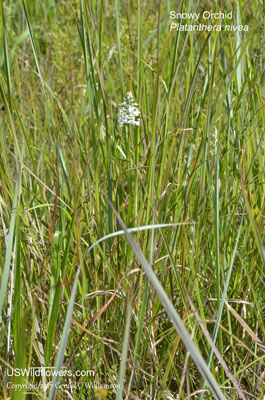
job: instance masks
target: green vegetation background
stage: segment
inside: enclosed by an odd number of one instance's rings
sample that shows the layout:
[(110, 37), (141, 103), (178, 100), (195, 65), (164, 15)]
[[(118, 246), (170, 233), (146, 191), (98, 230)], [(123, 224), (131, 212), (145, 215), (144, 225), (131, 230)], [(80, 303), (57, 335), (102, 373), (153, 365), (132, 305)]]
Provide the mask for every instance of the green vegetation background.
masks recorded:
[[(145, 230), (133, 235), (214, 376), (227, 399), (262, 399), (264, 395), (264, 267), (265, 263), (264, 238), (265, 195), (264, 156), (265, 112), (264, 107), (264, 3), (257, 0), (181, 2), (148, 0), (142, 1), (3, 1), (1, 5), (0, 93), (1, 97), (0, 143), (1, 276), (0, 309), (2, 313), (0, 342), (1, 368), (1, 399), (55, 398), (55, 391), (39, 389), (32, 395), (6, 387), (7, 383), (25, 383), (21, 377), (7, 378), (4, 367), (55, 366), (62, 362), (71, 370), (92, 370), (95, 377), (63, 378), (56, 398), (90, 399), (115, 398), (151, 399), (203, 398), (196, 391), (205, 388), (201, 374), (168, 317), (156, 293), (145, 277), (131, 246), (123, 235), (106, 239), (87, 253), (89, 246), (101, 238), (121, 228), (107, 199), (109, 198), (128, 228), (152, 225), (180, 223), (178, 225)], [(221, 24), (249, 24), (249, 32), (170, 32), (170, 10), (200, 12), (207, 10), (233, 10), (233, 20), (224, 20)], [(118, 106), (130, 90), (140, 110), (140, 126), (119, 126), (117, 119)], [(211, 352), (213, 348), (203, 334), (198, 318), (189, 304), (188, 295), (197, 310), (203, 325), (215, 339), (220, 353), (241, 388), (236, 390), (220, 361)], [(114, 385), (107, 390), (86, 388), (87, 383)], [(70, 299), (79, 265), (80, 271), (75, 298)], [(28, 378), (29, 383), (45, 383), (37, 378)], [(119, 376), (124, 387), (116, 393)], [(206, 385), (205, 398), (213, 398)]]

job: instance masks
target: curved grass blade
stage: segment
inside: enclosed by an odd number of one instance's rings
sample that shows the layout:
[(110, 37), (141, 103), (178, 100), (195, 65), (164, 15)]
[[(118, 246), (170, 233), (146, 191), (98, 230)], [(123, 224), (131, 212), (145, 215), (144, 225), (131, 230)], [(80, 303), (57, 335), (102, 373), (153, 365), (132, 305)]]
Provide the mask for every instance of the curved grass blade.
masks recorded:
[(121, 227), (124, 231), (125, 235), (137, 258), (154, 288), (160, 300), (166, 311), (176, 330), (180, 336), (185, 346), (190, 353), (194, 361), (202, 375), (207, 382), (214, 398), (218, 400), (224, 400), (225, 398), (219, 386), (192, 340), (180, 317), (174, 308), (166, 293), (145, 257), (140, 249), (136, 244), (132, 236), (126, 227), (116, 210), (109, 200), (109, 203), (113, 210)]
[[(66, 348), (71, 322), (76, 293), (77, 285), (81, 268), (80, 264), (78, 269), (73, 286), (69, 304), (68, 308), (61, 341), (58, 354), (56, 359), (55, 370), (55, 374), (52, 381), (51, 390), (49, 394), (49, 400), (55, 400), (57, 392), (59, 379), (60, 379), (59, 371), (61, 370), (63, 363), (64, 357), (64, 353)], [(111, 233), (101, 238), (90, 246), (84, 255), (87, 255), (96, 245), (109, 238), (124, 234), (126, 235), (126, 232), (137, 232), (143, 230), (153, 229), (166, 227), (173, 226), (183, 225), (183, 223), (173, 223), (169, 224), (165, 224), (151, 225), (127, 229)], [(220, 399), (224, 399), (222, 396)]]
[[(184, 225), (194, 225), (195, 223), (196, 222), (191, 222), (189, 223), (178, 223), (160, 224), (156, 224), (143, 226), (131, 228), (128, 228), (127, 231), (131, 233), (132, 232), (137, 232), (147, 230), (163, 228)], [(98, 244), (110, 238), (125, 234), (125, 230), (118, 230), (120, 231), (113, 232), (101, 238), (91, 245), (86, 252), (87, 255), (97, 244)]]

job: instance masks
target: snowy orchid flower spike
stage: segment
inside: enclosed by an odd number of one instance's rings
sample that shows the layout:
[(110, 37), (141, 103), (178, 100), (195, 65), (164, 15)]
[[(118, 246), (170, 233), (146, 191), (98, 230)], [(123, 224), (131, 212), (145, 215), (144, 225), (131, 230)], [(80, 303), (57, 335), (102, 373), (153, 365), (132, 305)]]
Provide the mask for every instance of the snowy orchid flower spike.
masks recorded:
[(125, 96), (125, 101), (120, 104), (118, 110), (118, 123), (121, 127), (124, 125), (131, 125), (140, 126), (140, 119), (139, 121), (140, 112), (138, 108), (138, 104), (134, 102), (134, 100), (133, 96), (131, 92), (127, 92)]

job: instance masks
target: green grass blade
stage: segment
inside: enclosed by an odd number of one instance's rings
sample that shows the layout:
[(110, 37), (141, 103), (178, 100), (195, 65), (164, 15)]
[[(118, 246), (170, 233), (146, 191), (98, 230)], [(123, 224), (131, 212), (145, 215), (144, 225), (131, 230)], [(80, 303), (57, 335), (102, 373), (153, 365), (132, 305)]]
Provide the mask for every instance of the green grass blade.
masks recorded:
[(253, 216), (251, 208), (247, 195), (244, 184), (242, 178), (241, 180), (241, 186), (244, 200), (246, 209), (248, 214), (249, 220), (255, 237), (256, 243), (262, 259), (264, 265), (265, 267), (265, 251), (260, 234), (257, 227), (255, 220)]
[[(58, 372), (61, 370), (63, 363), (65, 350), (67, 345), (68, 337), (70, 329), (75, 299), (78, 281), (81, 268), (81, 265), (80, 265), (76, 274), (72, 290), (66, 317), (63, 330), (60, 344), (58, 353), (55, 364), (55, 371)], [(55, 400), (57, 395), (59, 379), (60, 379), (59, 373), (55, 373), (53, 377), (52, 382), (51, 389), (49, 393), (49, 400)]]
[(17, 209), (19, 199), (20, 189), (21, 169), (21, 165), (17, 177), (14, 196), (13, 199), (12, 209), (10, 221), (8, 237), (7, 242), (7, 246), (5, 254), (5, 258), (2, 278), (0, 292), (0, 322), (2, 319), (2, 314), (4, 302), (5, 297), (7, 288), (10, 269), (11, 263), (12, 252), (14, 237), (14, 233), (16, 217)]
[(120, 37), (119, 18), (118, 0), (114, 0), (115, 10), (116, 29), (116, 34), (118, 49), (119, 70), (120, 80), (121, 97), (122, 99), (123, 101), (124, 93), (123, 75), (122, 64), (121, 50)]

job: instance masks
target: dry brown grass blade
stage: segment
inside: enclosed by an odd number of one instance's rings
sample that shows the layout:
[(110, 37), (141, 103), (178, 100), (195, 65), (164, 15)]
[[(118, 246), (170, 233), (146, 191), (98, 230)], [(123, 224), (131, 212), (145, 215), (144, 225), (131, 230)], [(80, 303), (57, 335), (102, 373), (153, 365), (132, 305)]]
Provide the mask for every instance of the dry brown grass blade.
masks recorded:
[(247, 193), (243, 182), (242, 175), (240, 181), (240, 182), (244, 199), (245, 205), (248, 215), (249, 219), (255, 238), (257, 246), (261, 256), (262, 260), (265, 266), (265, 251), (260, 234), (257, 227), (248, 198)]
[(228, 303), (226, 300), (225, 303), (229, 310), (238, 321), (240, 324), (246, 331), (255, 343), (264, 351), (265, 351), (265, 347), (262, 343), (262, 342), (252, 330), (242, 318)]
[(124, 278), (122, 278), (117, 288), (111, 297), (103, 306), (94, 316), (88, 323), (85, 329), (84, 327), (83, 330), (72, 353), (67, 363), (68, 366), (71, 362), (76, 352), (81, 341), (89, 329), (100, 316), (105, 312), (107, 308), (113, 300), (117, 294), (123, 279)]
[(134, 400), (143, 400), (141, 399), (133, 393), (131, 391), (130, 393), (130, 397)]
[(205, 327), (193, 303), (186, 288), (184, 284), (184, 289), (189, 303), (192, 310), (200, 326), (203, 333), (204, 334), (213, 350), (214, 353), (227, 374), (238, 393), (240, 399), (245, 400), (246, 400), (246, 398), (243, 393), (240, 387), (229, 368), (224, 360), (215, 344), (212, 339), (208, 331)]

